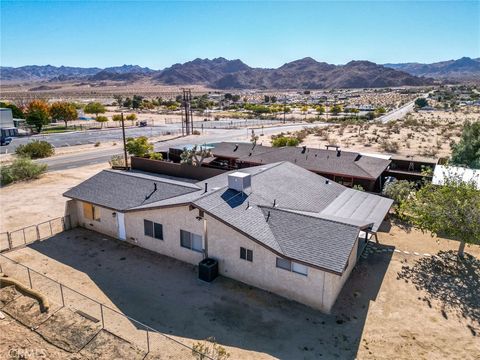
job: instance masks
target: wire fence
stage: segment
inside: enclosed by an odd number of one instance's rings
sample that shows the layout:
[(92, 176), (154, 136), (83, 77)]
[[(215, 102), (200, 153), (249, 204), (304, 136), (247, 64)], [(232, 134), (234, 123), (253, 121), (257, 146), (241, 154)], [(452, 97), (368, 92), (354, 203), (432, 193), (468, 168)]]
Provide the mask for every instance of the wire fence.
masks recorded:
[(101, 329), (105, 330), (134, 345), (145, 352), (144, 358), (149, 354), (155, 358), (190, 359), (198, 358), (214, 360), (207, 355), (196, 352), (191, 347), (148, 326), (67, 286), (1, 254), (0, 255), (0, 271), (46, 296), (51, 303), (60, 304), (60, 308), (67, 307), (97, 323), (101, 322)]
[(64, 231), (72, 229), (71, 219), (69, 215), (49, 220), (36, 225), (29, 226), (9, 232), (4, 232), (0, 233), (0, 252), (8, 251), (25, 246), (39, 240), (45, 239)]

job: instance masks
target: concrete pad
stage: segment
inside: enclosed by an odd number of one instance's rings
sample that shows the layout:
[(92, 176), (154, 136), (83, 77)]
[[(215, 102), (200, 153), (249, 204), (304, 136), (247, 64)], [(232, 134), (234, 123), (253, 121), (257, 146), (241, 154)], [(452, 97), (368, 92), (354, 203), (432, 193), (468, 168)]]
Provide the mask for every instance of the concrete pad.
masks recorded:
[(52, 304), (49, 310), (43, 313), (40, 311), (40, 307), (39, 303), (36, 299), (26, 296), (19, 296), (13, 300), (3, 307), (2, 311), (8, 314), (18, 321), (24, 325), (28, 327), (33, 328), (37, 326), (50, 317), (54, 311), (58, 310), (59, 306)]
[(92, 321), (68, 308), (63, 308), (54, 314), (44, 323), (36, 329), (36, 332), (49, 342), (64, 350), (71, 352), (79, 352), (101, 329), (101, 324)]
[(82, 355), (90, 359), (102, 360), (119, 359), (140, 360), (144, 358), (147, 352), (140, 349), (131, 343), (116, 336), (109, 332), (102, 330), (95, 337), (80, 353)]

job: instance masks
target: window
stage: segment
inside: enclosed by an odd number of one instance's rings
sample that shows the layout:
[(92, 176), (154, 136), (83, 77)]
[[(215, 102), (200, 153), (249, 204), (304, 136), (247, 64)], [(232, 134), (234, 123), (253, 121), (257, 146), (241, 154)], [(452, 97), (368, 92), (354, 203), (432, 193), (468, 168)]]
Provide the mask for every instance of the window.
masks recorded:
[(297, 273), (303, 275), (307, 276), (308, 274), (308, 267), (304, 265), (285, 259), (277, 257), (276, 262), (276, 266), (279, 268)]
[(95, 220), (100, 221), (99, 210), (98, 208), (93, 205), (89, 203), (83, 203), (83, 213), (85, 218), (91, 220)]
[(184, 230), (180, 230), (180, 245), (185, 248), (191, 249), (191, 250), (199, 252), (203, 252), (203, 247), (202, 236), (200, 235), (194, 234)]
[(163, 240), (163, 226), (160, 224), (153, 222), (149, 220), (144, 220), (144, 232), (145, 236), (153, 237), (160, 240)]
[(240, 258), (251, 262), (253, 261), (253, 252), (252, 250), (241, 247), (240, 248)]

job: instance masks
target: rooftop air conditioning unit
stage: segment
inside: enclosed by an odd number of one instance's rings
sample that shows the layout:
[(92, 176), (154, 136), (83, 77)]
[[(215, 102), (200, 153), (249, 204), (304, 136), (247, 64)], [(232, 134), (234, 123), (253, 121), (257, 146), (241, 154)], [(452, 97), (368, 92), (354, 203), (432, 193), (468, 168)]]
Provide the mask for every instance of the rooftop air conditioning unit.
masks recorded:
[(231, 189), (241, 192), (244, 192), (247, 188), (251, 187), (251, 175), (247, 173), (238, 172), (234, 172), (234, 173), (228, 175), (228, 188)]

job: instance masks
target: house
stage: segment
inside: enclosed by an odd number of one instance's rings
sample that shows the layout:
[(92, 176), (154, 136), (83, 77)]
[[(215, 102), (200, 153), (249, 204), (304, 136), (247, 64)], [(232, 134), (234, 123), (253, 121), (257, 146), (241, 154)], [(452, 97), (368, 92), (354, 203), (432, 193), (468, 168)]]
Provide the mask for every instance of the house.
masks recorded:
[(445, 182), (445, 178), (452, 178), (464, 182), (472, 182), (480, 191), (480, 169), (474, 169), (462, 167), (454, 166), (448, 166), (436, 164), (433, 174), (432, 183), (435, 185), (443, 185)]
[(332, 308), (339, 293), (363, 250), (369, 236), (377, 231), (393, 201), (389, 199), (348, 188), (288, 162), (279, 162), (221, 174), (200, 182), (185, 181), (140, 172), (105, 170), (66, 192), (64, 196), (68, 197), (67, 208), (73, 223), (179, 260), (196, 265), (206, 257), (218, 260), (220, 274), (327, 312)]
[(2, 138), (5, 137), (11, 137), (18, 136), (18, 130), (15, 126), (11, 108), (0, 108), (0, 134)]
[(344, 151), (337, 147), (333, 149), (319, 149), (303, 147), (284, 147), (278, 148), (259, 145), (253, 145), (249, 143), (235, 143), (223, 142), (216, 144), (212, 151), (215, 161), (210, 161), (208, 166), (232, 169), (268, 164), (283, 161), (288, 161), (343, 185), (350, 187), (358, 184), (368, 191), (381, 191), (381, 174), (390, 166), (391, 160), (375, 156), (368, 156), (355, 152)]

